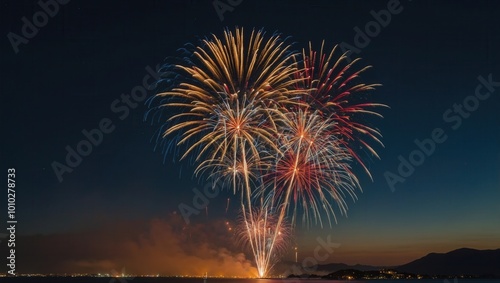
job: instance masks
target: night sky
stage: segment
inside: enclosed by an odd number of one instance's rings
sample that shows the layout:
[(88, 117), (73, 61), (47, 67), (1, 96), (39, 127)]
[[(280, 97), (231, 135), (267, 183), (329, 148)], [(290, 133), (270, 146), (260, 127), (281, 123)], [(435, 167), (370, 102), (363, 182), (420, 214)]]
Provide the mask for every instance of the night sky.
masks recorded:
[[(137, 87), (154, 82), (153, 71), (169, 57), (179, 55), (178, 48), (211, 34), (221, 35), (225, 27), (263, 28), (270, 34), (276, 31), (288, 37), (298, 51), (311, 41), (318, 46), (324, 39), (329, 47), (342, 43), (355, 47), (355, 55), (363, 58), (362, 63), (374, 67), (362, 75), (363, 81), (383, 84), (374, 93), (373, 100), (391, 106), (381, 111), (385, 118), (369, 120), (381, 130), (385, 147), (376, 147), (381, 159), (366, 159), (373, 176), (372, 182), (359, 166), (354, 168), (363, 188), (356, 202), (349, 201), (348, 217), (341, 216), (331, 227), (305, 227), (299, 222), (287, 260), (294, 260), (293, 246), (297, 245), (299, 261), (313, 254), (318, 237), (340, 244), (325, 262), (342, 262), (350, 264), (400, 265), (432, 252), (444, 252), (463, 247), (482, 249), (500, 248), (500, 122), (498, 114), (500, 103), (500, 4), (495, 1), (456, 2), (448, 1), (232, 1), (237, 5), (219, 16), (211, 1), (72, 1), (58, 5), (58, 10), (29, 38), (18, 41), (23, 34), (23, 16), (32, 23), (34, 14), (42, 10), (37, 1), (11, 1), (0, 3), (1, 51), (1, 169), (7, 179), (7, 167), (16, 169), (16, 199), (18, 272), (108, 272), (125, 268), (131, 272), (199, 275), (208, 270), (221, 273), (243, 275), (253, 272), (251, 258), (231, 243), (228, 228), (236, 220), (238, 196), (225, 189), (186, 224), (178, 208), (181, 203), (193, 206), (194, 187), (202, 191), (207, 182), (193, 176), (194, 166), (170, 154), (165, 158), (155, 147), (154, 136), (159, 125), (144, 121), (145, 96), (128, 102), (124, 100)], [(89, 132), (100, 127), (107, 131), (74, 168), (58, 177), (53, 168), (54, 161), (65, 165), (68, 146), (73, 149), (86, 137), (81, 131)], [(388, 3), (397, 12), (364, 42), (357, 36)], [(2, 225), (6, 225), (7, 189), (1, 193)], [(428, 154), (416, 152), (426, 140)], [(412, 171), (403, 160), (419, 163)], [(2, 240), (2, 259), (7, 250)], [(432, 151), (427, 142), (434, 138)], [(12, 33), (18, 36), (11, 45)]]

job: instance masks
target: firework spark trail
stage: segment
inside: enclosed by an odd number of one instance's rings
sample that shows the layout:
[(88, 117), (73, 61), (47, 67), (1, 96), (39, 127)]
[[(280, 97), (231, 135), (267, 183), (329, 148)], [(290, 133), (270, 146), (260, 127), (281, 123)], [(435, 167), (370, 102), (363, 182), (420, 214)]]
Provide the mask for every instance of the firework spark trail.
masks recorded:
[[(323, 208), (331, 225), (331, 214), (336, 222), (334, 210), (328, 199), (331, 198), (343, 214), (347, 212), (347, 204), (343, 198), (347, 195), (356, 200), (355, 189), (361, 187), (349, 164), (355, 159), (371, 178), (370, 172), (354, 148), (359, 144), (377, 158), (377, 154), (364, 138), (371, 139), (382, 145), (379, 131), (366, 125), (360, 121), (363, 115), (382, 116), (370, 108), (386, 106), (382, 104), (354, 102), (360, 100), (360, 95), (375, 88), (378, 84), (355, 84), (354, 80), (370, 66), (354, 71), (350, 70), (359, 59), (345, 65), (346, 53), (342, 54), (331, 66), (331, 62), (338, 46), (335, 46), (328, 55), (323, 52), (324, 46), (323, 42), (319, 54), (309, 45), (309, 53), (302, 52), (302, 66), (298, 67), (296, 88), (303, 90), (302, 103), (295, 104), (294, 112), (282, 114), (282, 155), (277, 160), (273, 175), (272, 189), (267, 199), (276, 205), (280, 211), (277, 223), (278, 227), (287, 213), (292, 197), (294, 205), (294, 220), (298, 203), (302, 200), (305, 220), (309, 219), (308, 212), (310, 208), (315, 219), (323, 226), (319, 206)], [(272, 248), (278, 236), (275, 232), (271, 246)]]
[[(290, 242), (291, 228), (286, 222), (282, 222), (278, 227), (277, 222), (277, 218), (275, 214), (269, 211), (268, 207), (263, 206), (255, 207), (254, 206), (252, 215), (248, 214), (246, 220), (242, 215), (240, 218), (238, 229), (240, 244), (245, 247), (251, 240), (247, 231), (251, 231), (251, 236), (255, 241), (256, 245), (255, 250), (255, 259), (259, 276), (261, 278), (266, 276), (268, 272), (274, 265), (277, 261), (273, 261), (286, 251)], [(273, 244), (273, 238), (276, 233), (277, 237)]]
[[(343, 215), (347, 210), (347, 205), (344, 199), (346, 194), (355, 199), (355, 190), (359, 185), (358, 180), (352, 172), (348, 164), (351, 160), (348, 151), (344, 149), (335, 134), (335, 124), (332, 120), (319, 115), (317, 111), (313, 112), (300, 110), (296, 112), (287, 113), (283, 115), (283, 134), (280, 140), (283, 156), (277, 158), (275, 166), (271, 171), (270, 176), (272, 191), (267, 197), (267, 202), (278, 208), (279, 214), (277, 225), (279, 227), (285, 216), (290, 205), (294, 204), (292, 223), (294, 223), (299, 202), (304, 209), (304, 220), (309, 220), (309, 210), (322, 227), (321, 209), (325, 212), (331, 226), (331, 218), (336, 219), (332, 202), (336, 204)], [(271, 243), (272, 248), (277, 234), (275, 234)]]
[[(274, 120), (278, 111), (274, 110), (294, 103), (291, 98), (297, 96), (301, 91), (292, 86), (302, 79), (293, 77), (296, 72), (296, 64), (293, 58), (296, 54), (290, 52), (290, 47), (276, 34), (266, 38), (263, 31), (252, 31), (249, 38), (244, 38), (243, 29), (236, 28), (234, 32), (226, 30), (222, 39), (213, 35), (192, 51), (189, 58), (171, 68), (172, 81), (181, 77), (181, 83), (156, 96), (162, 101), (159, 109), (168, 109), (179, 112), (169, 116), (163, 138), (175, 134), (176, 145), (187, 147), (180, 159), (195, 154), (195, 162), (200, 162), (196, 169), (195, 174), (206, 172), (215, 179), (222, 177), (230, 178), (234, 192), (241, 191), (241, 200), (242, 214), (248, 227), (247, 232), (250, 245), (254, 255), (258, 255), (259, 237), (251, 232), (249, 224), (253, 221), (252, 196), (252, 184), (259, 182), (254, 172), (261, 172), (267, 167), (265, 155), (270, 151), (275, 152), (279, 150), (274, 141), (277, 131)], [(260, 274), (264, 274), (268, 271), (264, 270)]]

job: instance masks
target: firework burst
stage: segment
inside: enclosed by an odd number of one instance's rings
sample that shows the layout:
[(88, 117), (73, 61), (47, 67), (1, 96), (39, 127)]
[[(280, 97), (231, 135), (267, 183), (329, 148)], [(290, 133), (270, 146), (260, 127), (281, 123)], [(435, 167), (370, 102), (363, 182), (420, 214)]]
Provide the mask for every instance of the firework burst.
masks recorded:
[[(291, 234), (291, 229), (289, 224), (283, 221), (278, 225), (278, 218), (276, 214), (272, 213), (268, 207), (262, 206), (254, 207), (251, 214), (247, 212), (247, 217), (241, 215), (237, 231), (239, 242), (244, 248), (251, 248), (254, 254), (259, 277), (266, 277), (281, 255), (286, 251), (289, 246)], [(252, 241), (257, 244), (252, 247), (251, 243)], [(274, 238), (276, 234), (276, 240)]]
[(281, 135), (279, 141), (279, 150), (274, 168), (270, 173), (271, 189), (266, 199), (279, 207), (280, 211), (277, 223), (278, 227), (287, 213), (290, 203), (294, 205), (292, 224), (294, 223), (298, 205), (304, 209), (303, 221), (308, 221), (310, 212), (319, 225), (323, 226), (320, 208), (326, 213), (330, 226), (332, 218), (337, 221), (332, 203), (336, 204), (342, 214), (347, 212), (346, 196), (356, 199), (355, 190), (361, 187), (357, 178), (351, 169), (352, 160), (356, 160), (371, 178), (371, 174), (359, 154), (359, 149), (366, 149), (378, 159), (377, 154), (365, 139), (369, 139), (381, 144), (379, 131), (365, 124), (362, 119), (367, 116), (382, 116), (371, 109), (386, 105), (374, 103), (363, 102), (365, 93), (376, 88), (377, 84), (356, 83), (356, 78), (370, 66), (357, 70), (353, 67), (360, 59), (348, 63), (346, 53), (335, 59), (336, 47), (328, 54), (324, 53), (324, 43), (319, 52), (314, 51), (310, 43), (309, 52), (303, 51), (296, 76), (295, 88), (301, 91), (300, 102), (281, 115), (279, 124)]
[(177, 146), (187, 146), (181, 159), (196, 151), (196, 161), (205, 160), (198, 166), (197, 171), (203, 170), (203, 167), (221, 166), (220, 170), (225, 171), (228, 159), (232, 160), (233, 172), (240, 165), (239, 173), (243, 174), (245, 181), (245, 190), (250, 190), (249, 181), (251, 170), (247, 161), (249, 153), (258, 165), (262, 153), (267, 151), (259, 151), (259, 145), (276, 149), (273, 140), (277, 132), (274, 121), (276, 111), (269, 110), (290, 103), (292, 96), (300, 91), (291, 87), (300, 79), (292, 79), (297, 70), (292, 59), (294, 54), (289, 51), (290, 47), (283, 42), (277, 34), (265, 39), (263, 31), (251, 32), (249, 38), (244, 38), (243, 29), (236, 29), (234, 33), (226, 29), (222, 40), (214, 35), (210, 39), (206, 39), (192, 53), (189, 60), (174, 67), (186, 78), (170, 90), (157, 95), (163, 102), (159, 108), (179, 112), (170, 116), (167, 121), (168, 125), (163, 134), (163, 138), (175, 133), (179, 134)]
[[(379, 158), (369, 142), (380, 143), (380, 131), (367, 125), (363, 120), (370, 116), (381, 116), (372, 109), (385, 105), (365, 101), (365, 94), (379, 85), (357, 83), (359, 75), (370, 67), (356, 69), (358, 59), (349, 63), (345, 54), (337, 55), (337, 46), (329, 53), (323, 52), (324, 46), (317, 52), (310, 48), (300, 54), (291, 52), (291, 47), (277, 34), (267, 37), (263, 31), (253, 31), (245, 37), (243, 29), (237, 28), (233, 31), (226, 30), (222, 37), (211, 36), (189, 51), (180, 63), (167, 66), (165, 81), (170, 82), (167, 90), (156, 95), (159, 105), (154, 108), (167, 115), (166, 122), (161, 128), (161, 137), (172, 141), (166, 148), (183, 149), (180, 160), (190, 156), (197, 165), (194, 173), (233, 189), (233, 193), (241, 192), (241, 225), (237, 235), (253, 253), (260, 277), (265, 276), (287, 244), (291, 229), (285, 221), (288, 211), (293, 210), (291, 225), (296, 222), (298, 207), (304, 208), (303, 220), (314, 219), (323, 227), (322, 213), (326, 214), (329, 223), (336, 219), (335, 210), (344, 215), (347, 211), (346, 198), (356, 199), (356, 189), (362, 189), (350, 165), (356, 162), (370, 175), (368, 168), (359, 154), (360, 150)], [(258, 208), (254, 208), (255, 197), (260, 200)]]
[(348, 63), (347, 52), (342, 54), (336, 45), (329, 53), (324, 51), (324, 41), (319, 52), (315, 51), (310, 42), (308, 51), (303, 50), (299, 70), (296, 74), (297, 81), (295, 87), (304, 91), (302, 98), (306, 107), (318, 111), (335, 123), (335, 135), (338, 139), (371, 178), (371, 174), (359, 154), (360, 149), (367, 149), (375, 158), (380, 158), (368, 141), (371, 140), (382, 146), (380, 131), (365, 124), (367, 116), (383, 117), (379, 113), (373, 110), (378, 107), (388, 107), (379, 103), (366, 102), (367, 94), (381, 84), (366, 84), (357, 82), (360, 75), (372, 66), (367, 66), (357, 69), (360, 59), (359, 57)]
[(307, 111), (300, 110), (296, 112), (284, 113), (282, 123), (282, 134), (279, 140), (281, 156), (276, 157), (274, 168), (270, 171), (269, 185), (273, 188), (268, 196), (278, 208), (282, 206), (284, 210), (288, 209), (290, 203), (294, 204), (293, 214), (295, 219), (298, 205), (304, 208), (304, 222), (309, 220), (309, 213), (323, 227), (321, 211), (324, 211), (330, 223), (331, 218), (336, 219), (333, 203), (337, 205), (342, 214), (346, 213), (347, 205), (344, 199), (347, 194), (352, 198), (356, 199), (355, 190), (359, 185), (358, 180), (351, 170), (349, 163), (352, 159), (349, 153), (335, 135), (336, 127), (334, 120), (319, 115), (317, 111), (311, 113)]

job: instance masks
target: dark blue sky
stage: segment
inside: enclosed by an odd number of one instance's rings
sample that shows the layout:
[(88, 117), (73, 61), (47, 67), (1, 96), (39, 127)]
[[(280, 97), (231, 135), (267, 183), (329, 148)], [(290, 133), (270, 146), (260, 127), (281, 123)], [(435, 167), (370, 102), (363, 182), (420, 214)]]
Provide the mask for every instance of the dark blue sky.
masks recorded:
[[(19, 44), (17, 54), (9, 40), (9, 32), (22, 36), (23, 16), (32, 21), (35, 13), (42, 9), (36, 1), (1, 1), (1, 76), (0, 80), (2, 137), (0, 154), (2, 169), (15, 168), (17, 173), (17, 211), (19, 235), (74, 233), (126, 221), (147, 222), (154, 218), (165, 218), (178, 209), (180, 203), (192, 204), (194, 187), (203, 188), (205, 182), (192, 177), (193, 167), (185, 163), (174, 163), (170, 155), (165, 161), (151, 141), (157, 127), (143, 122), (145, 109), (142, 99), (138, 106), (121, 101), (121, 94), (130, 94), (148, 73), (146, 67), (154, 68), (186, 43), (213, 33), (220, 35), (225, 27), (263, 28), (270, 33), (277, 31), (290, 38), (297, 50), (307, 46), (308, 40), (318, 45), (323, 39), (331, 46), (343, 42), (356, 47), (356, 26), (363, 30), (374, 18), (372, 11), (378, 12), (396, 1), (243, 1), (220, 19), (211, 1), (72, 1), (66, 4), (26, 43)], [(348, 218), (343, 217), (331, 228), (298, 228), (296, 240), (302, 258), (311, 254), (317, 237), (331, 236), (340, 246), (328, 261), (373, 264), (401, 264), (432, 251), (443, 252), (462, 247), (486, 249), (500, 247), (500, 122), (497, 113), (500, 103), (500, 76), (500, 4), (494, 1), (462, 2), (401, 0), (389, 23), (373, 36), (368, 44), (357, 50), (364, 63), (374, 67), (363, 75), (364, 81), (384, 84), (375, 91), (374, 99), (392, 107), (382, 111), (385, 119), (372, 121), (382, 131), (385, 148), (378, 148), (381, 159), (368, 162), (374, 181), (370, 180), (358, 169), (364, 191), (355, 203), (351, 202)], [(51, 165), (54, 161), (64, 163), (68, 145), (74, 149), (85, 137), (81, 131), (97, 128), (103, 119), (109, 119), (113, 128), (71, 172), (63, 174), (60, 183)], [(418, 158), (416, 140), (430, 139), (438, 127), (446, 137), (403, 182), (397, 182), (392, 190), (386, 179), (387, 171), (397, 175), (400, 158)], [(234, 220), (237, 198), (229, 192), (223, 192), (209, 203), (207, 216), (204, 212), (192, 219), (196, 222), (207, 223), (221, 219)], [(479, 76), (494, 83), (479, 90), (481, 95), (491, 94), (485, 99), (476, 98), (476, 87), (481, 84)], [(225, 214), (226, 199), (232, 197), (231, 213)], [(463, 113), (456, 110), (465, 103)], [(6, 194), (2, 193), (2, 203), (6, 203)]]

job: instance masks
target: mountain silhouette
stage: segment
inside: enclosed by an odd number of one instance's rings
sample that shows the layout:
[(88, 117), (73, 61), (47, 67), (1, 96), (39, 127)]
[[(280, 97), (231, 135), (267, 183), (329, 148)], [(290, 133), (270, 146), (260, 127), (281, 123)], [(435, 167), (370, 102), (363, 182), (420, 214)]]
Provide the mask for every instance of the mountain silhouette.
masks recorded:
[(480, 276), (491, 275), (496, 277), (500, 277), (500, 249), (492, 250), (481, 250), (466, 248), (462, 248), (445, 253), (431, 253), (421, 258), (395, 268), (398, 271), (418, 274), (437, 275), (469, 275)]

